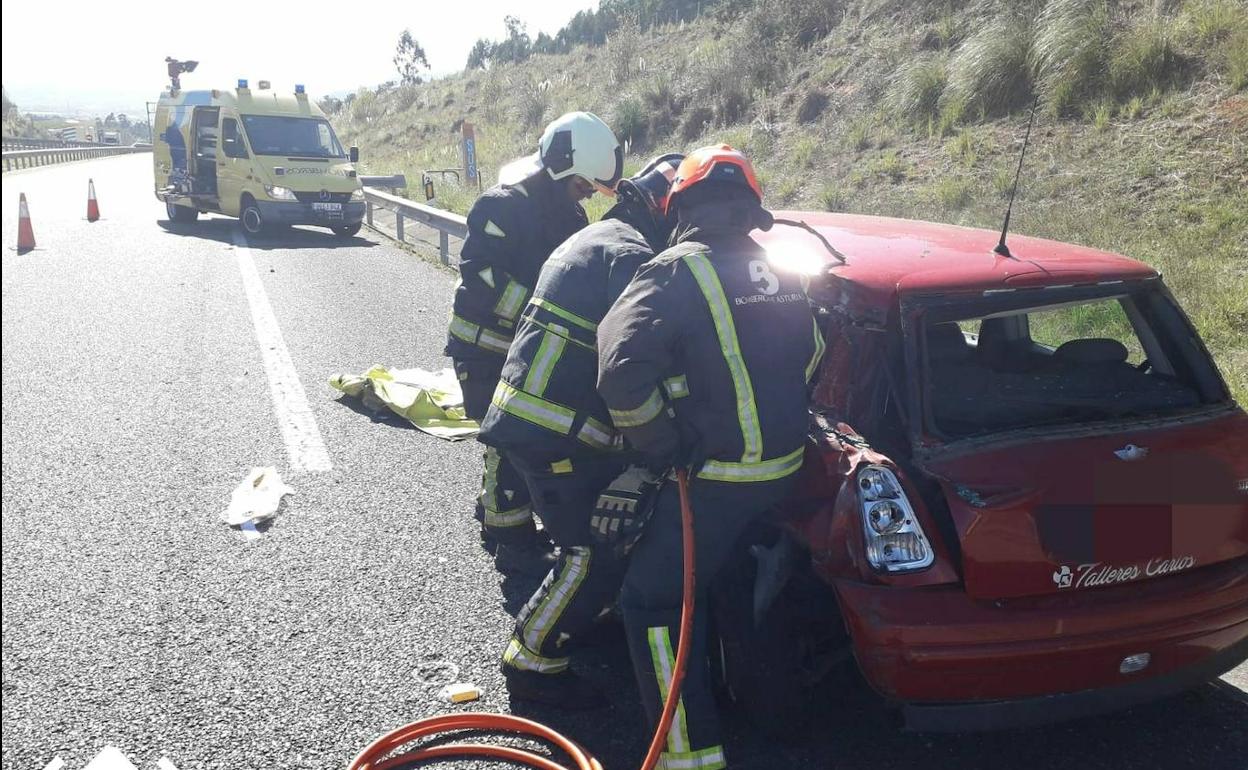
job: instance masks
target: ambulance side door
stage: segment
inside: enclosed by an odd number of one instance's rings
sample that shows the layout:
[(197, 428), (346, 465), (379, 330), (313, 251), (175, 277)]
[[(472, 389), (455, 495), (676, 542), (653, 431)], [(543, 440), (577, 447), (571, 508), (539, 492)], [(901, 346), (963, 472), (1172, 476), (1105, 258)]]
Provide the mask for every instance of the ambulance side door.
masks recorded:
[[(221, 146), (217, 156), (217, 175), (218, 195), (222, 213), (233, 216), (238, 216), (241, 210), (240, 200), (243, 193), (256, 185), (253, 176), (253, 160), (246, 143), (244, 135), (237, 115), (222, 111), (220, 128)], [(256, 195), (255, 189), (251, 194)]]

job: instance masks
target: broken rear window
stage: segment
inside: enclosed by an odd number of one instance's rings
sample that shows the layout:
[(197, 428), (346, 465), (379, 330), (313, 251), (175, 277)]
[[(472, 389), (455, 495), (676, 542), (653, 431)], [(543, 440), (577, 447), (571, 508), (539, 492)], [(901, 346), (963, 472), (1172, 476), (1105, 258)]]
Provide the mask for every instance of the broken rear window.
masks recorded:
[(927, 417), (937, 433), (952, 439), (1025, 429), (1129, 418), (1174, 415), (1226, 397), (1215, 372), (1186, 323), (1163, 290), (1145, 290), (1113, 296), (1089, 297), (1077, 291), (1060, 301), (1061, 291), (1013, 291), (996, 297), (968, 301), (961, 307), (947, 302), (923, 314), (921, 351), (923, 395)]

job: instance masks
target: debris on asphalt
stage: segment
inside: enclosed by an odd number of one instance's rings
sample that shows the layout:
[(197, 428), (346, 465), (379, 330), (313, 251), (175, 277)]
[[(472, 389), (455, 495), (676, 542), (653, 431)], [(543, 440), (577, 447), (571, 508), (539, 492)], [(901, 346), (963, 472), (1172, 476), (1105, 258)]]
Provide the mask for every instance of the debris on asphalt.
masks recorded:
[(474, 701), (480, 698), (482, 693), (480, 689), (473, 683), (455, 683), (442, 688), (439, 694), (440, 698), (451, 703), (461, 703)]
[(233, 490), (229, 507), (221, 513), (221, 519), (228, 525), (241, 527), (250, 539), (260, 535), (254, 526), (275, 516), (285, 495), (294, 493), (294, 489), (284, 483), (274, 466), (267, 467), (253, 467), (241, 483)]
[(405, 419), (417, 429), (439, 438), (452, 441), (473, 437), (480, 427), (465, 415), (462, 393), (454, 371), (448, 368), (433, 372), (417, 369), (395, 369), (376, 365), (361, 375), (339, 374), (330, 378), (330, 385), (348, 396), (360, 399), (366, 408), (374, 412), (389, 411)]

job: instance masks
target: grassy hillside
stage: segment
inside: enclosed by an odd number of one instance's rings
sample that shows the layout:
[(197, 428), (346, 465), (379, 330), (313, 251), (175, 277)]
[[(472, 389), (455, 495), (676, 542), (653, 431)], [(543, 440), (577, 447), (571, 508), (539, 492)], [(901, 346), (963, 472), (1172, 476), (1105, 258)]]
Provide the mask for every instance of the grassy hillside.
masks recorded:
[[(1099, 0), (1017, 0), (1011, 2), (742, 0), (687, 24), (642, 32), (625, 23), (607, 43), (384, 92), (361, 90), (333, 116), (340, 133), (361, 147), (367, 172), (419, 175), (423, 169), (459, 166), (458, 121), (475, 123), (480, 163), (492, 180), (502, 164), (533, 149), (544, 122), (566, 110), (587, 109), (605, 117), (629, 144), (631, 169), (656, 152), (725, 141), (752, 155), (770, 206), (881, 214), (998, 228), (1033, 95), (1040, 104), (1014, 218), (1014, 231), (1126, 253), (1158, 266), (1200, 329), (1241, 402), (1248, 402), (1248, 4), (1241, 0), (1118, 2)], [(476, 191), (438, 184), (439, 203), (463, 213)], [(590, 214), (602, 213), (606, 202), (596, 198)]]

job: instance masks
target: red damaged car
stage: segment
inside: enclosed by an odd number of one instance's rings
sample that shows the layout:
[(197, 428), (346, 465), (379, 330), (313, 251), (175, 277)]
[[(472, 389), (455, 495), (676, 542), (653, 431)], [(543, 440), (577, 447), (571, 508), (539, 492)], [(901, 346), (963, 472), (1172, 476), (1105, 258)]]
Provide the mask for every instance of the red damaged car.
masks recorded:
[(720, 674), (730, 694), (761, 718), (781, 718), (797, 687), (814, 684), (851, 653), (868, 684), (900, 710), (909, 728), (932, 731), (988, 729), (1075, 718), (1160, 698), (1215, 678), (1248, 658), (1248, 416), (1238, 407), (1192, 325), (1153, 268), (1123, 256), (1046, 240), (1011, 235), (1008, 257), (993, 252), (998, 235), (985, 230), (866, 216), (795, 213), (848, 257), (841, 265), (812, 234), (780, 225), (759, 237), (774, 264), (811, 274), (810, 295), (822, 310), (827, 348), (812, 406), (814, 425), (799, 492), (751, 542), (749, 554), (713, 597)]

